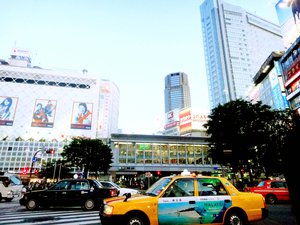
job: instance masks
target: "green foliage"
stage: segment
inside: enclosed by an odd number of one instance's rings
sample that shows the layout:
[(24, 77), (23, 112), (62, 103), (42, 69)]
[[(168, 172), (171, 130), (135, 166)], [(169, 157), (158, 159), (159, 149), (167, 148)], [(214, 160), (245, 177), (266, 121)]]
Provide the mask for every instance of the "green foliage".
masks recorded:
[(102, 172), (107, 173), (111, 166), (112, 160), (113, 155), (110, 147), (106, 145), (99, 139), (90, 139), (82, 137), (76, 137), (72, 139), (70, 144), (65, 146), (63, 151), (61, 155), (62, 155), (64, 161), (71, 163), (74, 167), (83, 168), (85, 172), (96, 172), (94, 173)]
[(47, 162), (46, 166), (43, 167), (39, 173), (39, 177), (41, 178), (52, 179), (57, 180), (72, 177), (71, 172), (70, 174), (71, 168), (70, 166), (69, 166), (64, 162), (60, 160), (57, 161)]
[(281, 168), (283, 145), (285, 137), (285, 132), (288, 128), (290, 117), (288, 112), (272, 110), (269, 106), (264, 105), (260, 102), (254, 104), (245, 100), (239, 99), (219, 106), (213, 109), (208, 121), (204, 126), (207, 128), (207, 132), (210, 136), (210, 141), (212, 145), (210, 151), (211, 156), (214, 162), (224, 165), (230, 165), (235, 172), (243, 168), (247, 168), (250, 172), (250, 168), (259, 171), (265, 170), (265, 172), (276, 173), (282, 172)]

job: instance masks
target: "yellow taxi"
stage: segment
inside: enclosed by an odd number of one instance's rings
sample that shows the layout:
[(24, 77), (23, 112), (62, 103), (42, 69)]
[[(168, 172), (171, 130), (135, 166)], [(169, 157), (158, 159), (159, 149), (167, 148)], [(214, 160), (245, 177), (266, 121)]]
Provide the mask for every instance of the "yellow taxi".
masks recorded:
[(99, 214), (102, 225), (111, 225), (115, 224), (124, 225), (183, 225), (206, 224), (245, 225), (246, 223), (263, 220), (268, 216), (268, 210), (264, 198), (261, 194), (238, 191), (227, 179), (219, 177), (203, 176), (185, 171), (178, 175), (163, 177), (155, 183), (143, 194), (138, 194), (134, 195), (128, 194), (124, 196), (105, 199), (103, 204), (100, 208)]

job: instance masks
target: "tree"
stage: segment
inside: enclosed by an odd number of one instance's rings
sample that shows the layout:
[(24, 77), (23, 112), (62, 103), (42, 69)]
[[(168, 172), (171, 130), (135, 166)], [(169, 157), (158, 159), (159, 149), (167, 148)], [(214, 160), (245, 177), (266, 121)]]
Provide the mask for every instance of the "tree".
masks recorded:
[[(269, 106), (263, 105), (260, 101), (254, 104), (245, 100), (240, 99), (215, 107), (209, 117), (208, 122), (204, 125), (207, 129), (207, 132), (210, 136), (211, 147), (210, 152), (213, 161), (223, 165), (230, 165), (233, 169), (234, 172), (241, 172), (241, 176), (245, 169), (249, 172), (251, 183), (253, 179), (251, 170), (259, 172), (262, 168), (267, 169), (271, 168), (271, 165), (266, 168), (261, 165), (263, 163), (278, 161), (278, 154), (271, 158), (269, 157), (274, 155), (273, 147), (280, 136), (281, 132), (276, 133), (274, 130), (284, 124), (282, 121), (276, 121), (279, 119), (286, 118), (285, 113), (272, 110)], [(279, 152), (283, 149), (278, 146), (277, 150)]]
[(53, 179), (53, 178), (57, 180), (71, 177), (71, 172), (70, 174), (71, 168), (65, 162), (61, 160), (56, 160), (58, 161), (47, 162), (46, 166), (42, 167), (41, 171), (39, 173), (39, 177), (43, 177), (47, 179)]
[(92, 139), (81, 137), (76, 137), (72, 139), (70, 144), (65, 146), (62, 154), (63, 160), (70, 163), (74, 166), (83, 169), (86, 173), (91, 172), (95, 172), (97, 177), (98, 172), (104, 172), (106, 175), (111, 166), (113, 154), (111, 148), (107, 145), (103, 143), (100, 139)]
[(300, 202), (299, 183), (299, 179), (296, 173), (297, 167), (299, 160), (296, 152), (299, 148), (299, 143), (298, 139), (300, 134), (300, 116), (295, 111), (292, 117), (292, 121), (289, 125), (289, 129), (286, 131), (287, 135), (285, 141), (285, 150), (283, 153), (283, 161), (284, 175), (286, 179), (288, 186), (289, 191), (291, 200), (293, 207), (293, 211), (296, 217), (297, 223), (300, 224)]

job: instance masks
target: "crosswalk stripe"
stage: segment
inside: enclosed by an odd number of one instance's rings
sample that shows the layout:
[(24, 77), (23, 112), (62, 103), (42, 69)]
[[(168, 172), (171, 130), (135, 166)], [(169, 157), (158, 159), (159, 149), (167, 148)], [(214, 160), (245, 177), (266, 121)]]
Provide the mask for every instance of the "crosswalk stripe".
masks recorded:
[(100, 224), (99, 216), (97, 211), (56, 211), (46, 210), (48, 211), (20, 212), (16, 213), (6, 212), (4, 214), (0, 213), (0, 225), (10, 225), (17, 224), (28, 225), (37, 224), (41, 225), (46, 224), (60, 224), (69, 225), (67, 224), (77, 225)]

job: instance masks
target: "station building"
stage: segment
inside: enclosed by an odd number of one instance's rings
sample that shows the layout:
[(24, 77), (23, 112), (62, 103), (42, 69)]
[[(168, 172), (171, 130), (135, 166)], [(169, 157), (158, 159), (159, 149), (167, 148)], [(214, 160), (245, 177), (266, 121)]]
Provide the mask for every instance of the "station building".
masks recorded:
[[(116, 103), (119, 97), (119, 91), (106, 80), (101, 80), (99, 75), (88, 74), (87, 71), (78, 72), (62, 70), (58, 71), (31, 66), (30, 54), (26, 51), (14, 49), (8, 62), (2, 60), (0, 64), (0, 171), (20, 173), (31, 167), (34, 158), (38, 159), (33, 165), (33, 169), (41, 169), (47, 162), (59, 159), (64, 146), (68, 144), (72, 137), (77, 136), (92, 138), (102, 138), (110, 141), (113, 152), (113, 162), (110, 172), (114, 179), (124, 175), (133, 176), (142, 175), (146, 172), (153, 174), (157, 172), (164, 173), (175, 173), (187, 169), (198, 171), (214, 171), (214, 166), (207, 156), (207, 137), (192, 137), (148, 135), (117, 134), (117, 126), (110, 124), (110, 120), (117, 123), (118, 105), (109, 106), (111, 101)], [(45, 154), (48, 149), (55, 149), (55, 154)], [(104, 108), (112, 108), (109, 113), (103, 111)], [(110, 118), (114, 111), (115, 118)], [(116, 96), (112, 100), (110, 96)]]

